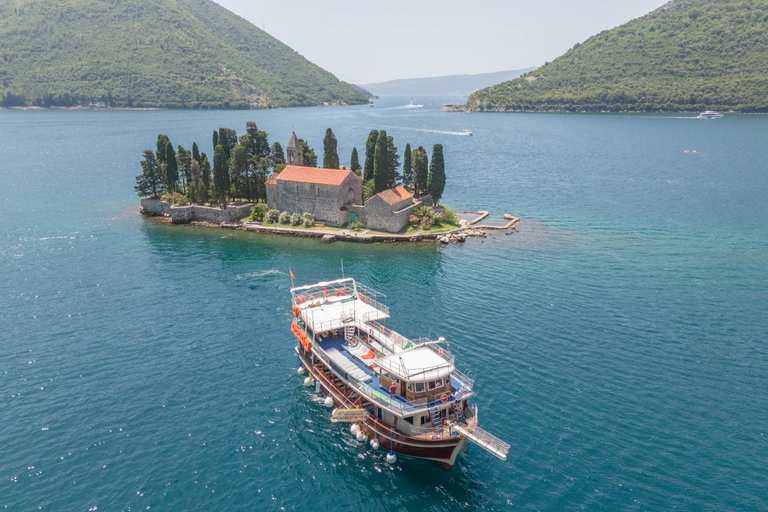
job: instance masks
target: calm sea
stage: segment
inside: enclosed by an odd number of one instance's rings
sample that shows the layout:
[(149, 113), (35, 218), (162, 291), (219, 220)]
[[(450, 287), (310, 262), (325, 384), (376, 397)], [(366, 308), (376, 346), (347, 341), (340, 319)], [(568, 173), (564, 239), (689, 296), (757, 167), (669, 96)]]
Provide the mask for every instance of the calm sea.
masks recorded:
[[(768, 117), (730, 115), (719, 121), (698, 121), (687, 115), (512, 115), (440, 113), (441, 99), (422, 98), (423, 109), (402, 108), (409, 99), (383, 99), (376, 107), (318, 108), (245, 112), (112, 112), (0, 111), (0, 509), (53, 511), (174, 510), (767, 510), (768, 495)], [(355, 145), (362, 154), (369, 129), (386, 129), (399, 147), (444, 144), (448, 178), (444, 202), (458, 208), (480, 208), (523, 217), (517, 232), (452, 246), (332, 244), (189, 227), (171, 227), (140, 218), (133, 187), (143, 149), (153, 147), (159, 131), (188, 148), (194, 140), (211, 155), (211, 131), (223, 126), (243, 130), (250, 120), (285, 145), (293, 128), (321, 154), (324, 129), (334, 128), (343, 164)], [(384, 463), (384, 453), (357, 443), (344, 426), (331, 425), (316, 393), (301, 386), (289, 323), (289, 266), (301, 284), (339, 276), (342, 258), (346, 273), (387, 294), (393, 315), (388, 325), (409, 336), (445, 336), (456, 354), (459, 368), (476, 377), (481, 426), (513, 444), (505, 463), (471, 445), (453, 470), (401, 457), (393, 467)], [(473, 138), (456, 134), (470, 128)]]

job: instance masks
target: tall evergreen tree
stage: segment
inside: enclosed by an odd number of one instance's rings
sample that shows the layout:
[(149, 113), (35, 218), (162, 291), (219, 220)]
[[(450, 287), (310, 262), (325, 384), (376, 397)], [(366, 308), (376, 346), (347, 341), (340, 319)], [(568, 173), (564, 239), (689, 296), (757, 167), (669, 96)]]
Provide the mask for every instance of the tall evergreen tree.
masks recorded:
[(248, 196), (248, 200), (251, 198), (250, 189), (253, 188), (250, 183), (252, 180), (248, 173), (249, 161), (248, 156), (248, 152), (245, 146), (238, 144), (232, 149), (232, 157), (230, 163), (230, 172), (231, 180), (234, 185), (238, 197)]
[(157, 141), (156, 160), (158, 164), (165, 164), (166, 160), (166, 150), (167, 144), (169, 141), (168, 135), (160, 134), (159, 133)]
[(200, 166), (200, 162), (192, 158), (190, 166), (190, 180), (188, 184), (188, 194), (191, 203), (198, 203), (200, 200), (200, 194), (202, 183), (202, 176)]
[(432, 156), (429, 168), (428, 185), (428, 192), (433, 197), (435, 204), (438, 204), (442, 196), (446, 182), (446, 178), (443, 152), (443, 148), (441, 144), (434, 144)]
[(227, 192), (230, 187), (230, 179), (229, 168), (224, 148), (220, 143), (214, 150), (213, 181), (216, 191), (217, 201), (221, 204), (222, 208), (226, 208), (226, 200)]
[(142, 169), (142, 173), (135, 178), (137, 182), (135, 189), (140, 197), (150, 196), (155, 199), (159, 198), (163, 191), (164, 187), (164, 179), (158, 167), (155, 155), (152, 150), (149, 149), (144, 151), (144, 157), (141, 163)]
[(416, 197), (418, 197), (426, 192), (428, 183), (428, 174), (429, 170), (428, 165), (428, 159), (426, 150), (420, 145), (416, 150), (412, 152), (413, 184)]
[(359, 175), (361, 174), (361, 167), (359, 161), (358, 153), (356, 147), (353, 147), (351, 158), (350, 169), (354, 172)]
[(176, 157), (178, 165), (179, 175), (182, 187), (182, 192), (186, 192), (191, 179), (191, 161), (192, 163), (191, 153), (180, 145), (179, 144), (177, 151)]
[(407, 143), (403, 155), (403, 163), (402, 180), (404, 185), (408, 187), (412, 187), (413, 178), (412, 165), (412, 161), (411, 148), (409, 143)]
[(324, 149), (323, 164), (323, 168), (330, 169), (338, 169), (340, 164), (337, 148), (337, 139), (331, 128), (327, 128), (325, 136), (323, 140)]
[(253, 122), (248, 122), (246, 125), (246, 134), (241, 139), (240, 144), (246, 147), (248, 156), (248, 158), (254, 159), (264, 157), (269, 157), (271, 153), (267, 133), (264, 131), (258, 129), (257, 125)]
[(318, 160), (316, 155), (314, 151), (303, 138), (298, 140), (302, 148), (303, 156), (304, 166), (311, 167), (317, 167)]
[(277, 141), (273, 143), (271, 149), (271, 153), (273, 165), (285, 164), (286, 162), (285, 154), (282, 145)]
[(219, 135), (218, 131), (214, 130), (212, 138), (214, 149), (218, 144), (219, 146)]
[(375, 193), (379, 193), (389, 188), (390, 171), (389, 154), (387, 146), (387, 135), (385, 130), (381, 130), (378, 136), (374, 153), (374, 169), (373, 176)]
[(374, 169), (375, 150), (379, 132), (376, 130), (372, 130), (369, 134), (366, 144), (365, 151), (365, 157), (363, 175), (365, 181), (373, 179)]
[(234, 129), (226, 128), (220, 128), (219, 133), (218, 140), (218, 144), (222, 146), (225, 156), (227, 164), (230, 162), (232, 149), (238, 144), (238, 139), (236, 131)]
[(178, 165), (174, 148), (170, 140), (168, 140), (166, 144), (165, 153), (165, 161), (166, 187), (169, 192), (176, 192), (178, 188), (179, 175), (178, 170)]
[(201, 153), (200, 158), (201, 185), (198, 190), (198, 197), (200, 202), (204, 204), (209, 202), (211, 199), (212, 180), (211, 179), (211, 168), (210, 163), (205, 153)]
[(387, 177), (387, 188), (395, 187), (399, 178), (399, 174), (397, 170), (400, 164), (399, 159), (400, 158), (397, 152), (397, 148), (394, 144), (394, 140), (392, 136), (387, 136), (386, 140), (387, 142), (386, 149), (387, 147), (387, 162), (388, 166)]
[(199, 164), (201, 156), (200, 158), (200, 156), (199, 149), (196, 143), (194, 142), (193, 141), (192, 152), (192, 159), (197, 161)]

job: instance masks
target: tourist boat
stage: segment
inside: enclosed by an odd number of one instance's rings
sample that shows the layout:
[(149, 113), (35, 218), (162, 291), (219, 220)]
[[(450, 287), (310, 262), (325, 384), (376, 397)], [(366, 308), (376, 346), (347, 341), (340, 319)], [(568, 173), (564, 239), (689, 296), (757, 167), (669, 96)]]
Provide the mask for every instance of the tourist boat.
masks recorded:
[(397, 454), (435, 461), (450, 469), (469, 441), (505, 461), (510, 445), (478, 427), (478, 407), (470, 402), (474, 395), (474, 380), (458, 370), (445, 339), (409, 339), (383, 325), (389, 315), (385, 296), (349, 278), (291, 288), (293, 321), (290, 328), (298, 341), (295, 350), (301, 361), (300, 373), (309, 372), (303, 383), (325, 395), (324, 405), (333, 409), (330, 421), (352, 423), (351, 430), (359, 442), (369, 442), (373, 450), (381, 447), (387, 450), (386, 460), (390, 463), (396, 462)]
[(473, 132), (471, 130), (467, 129), (466, 129), (461, 132), (461, 134), (467, 136), (473, 136)]
[(714, 111), (706, 111), (701, 113), (696, 117), (699, 119), (719, 119), (723, 117), (725, 117), (721, 113)]
[(425, 106), (422, 104), (415, 104), (413, 100), (412, 98), (408, 106), (410, 108), (421, 108)]

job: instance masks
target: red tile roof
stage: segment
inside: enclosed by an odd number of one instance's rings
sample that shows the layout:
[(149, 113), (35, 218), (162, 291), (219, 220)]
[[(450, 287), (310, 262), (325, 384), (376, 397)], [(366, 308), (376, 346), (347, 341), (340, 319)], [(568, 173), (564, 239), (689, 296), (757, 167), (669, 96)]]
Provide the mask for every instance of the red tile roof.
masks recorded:
[(406, 189), (401, 185), (400, 185), (393, 188), (380, 192), (377, 196), (381, 197), (382, 200), (389, 205), (393, 205), (406, 199), (413, 199), (413, 194)]
[(339, 186), (352, 172), (348, 170), (326, 169), (310, 167), (293, 166), (288, 165), (274, 178), (274, 182), (279, 181), (286, 181)]

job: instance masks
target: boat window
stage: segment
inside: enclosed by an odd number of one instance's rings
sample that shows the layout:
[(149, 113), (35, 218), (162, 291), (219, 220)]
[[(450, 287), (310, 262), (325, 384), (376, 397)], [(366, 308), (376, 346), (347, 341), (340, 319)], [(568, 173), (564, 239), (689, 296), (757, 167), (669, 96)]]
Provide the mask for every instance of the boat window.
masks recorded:
[(424, 383), (415, 383), (415, 390), (417, 393), (426, 391), (425, 390), (424, 385)]
[(408, 417), (404, 418), (404, 420), (412, 425), (413, 425), (413, 417)]
[(435, 389), (436, 385), (436, 382), (434, 381), (430, 381), (429, 384), (429, 390), (431, 390)]
[(413, 388), (412, 383), (408, 382), (407, 385), (407, 390), (412, 392), (413, 390)]
[(435, 387), (438, 388), (442, 387), (443, 385), (443, 379), (437, 379), (435, 382)]
[(425, 423), (425, 418), (426, 417), (422, 416), (420, 418), (420, 425), (424, 425)]

